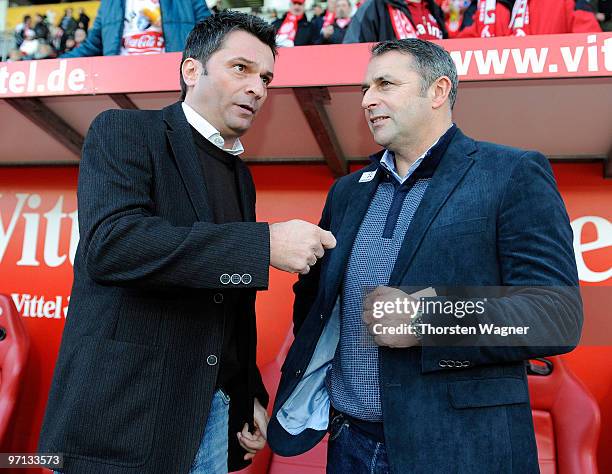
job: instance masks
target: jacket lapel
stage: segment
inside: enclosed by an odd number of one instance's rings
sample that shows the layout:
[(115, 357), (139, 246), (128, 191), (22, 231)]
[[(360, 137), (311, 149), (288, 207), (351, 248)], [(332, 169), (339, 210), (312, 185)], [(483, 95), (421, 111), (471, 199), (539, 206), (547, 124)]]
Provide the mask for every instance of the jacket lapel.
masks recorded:
[(237, 168), (238, 190), (240, 197), (240, 203), (244, 222), (253, 222), (256, 220), (254, 203), (251, 197), (254, 193), (252, 176), (246, 164), (239, 158), (237, 158)]
[(192, 205), (199, 221), (213, 221), (212, 213), (208, 204), (207, 193), (202, 167), (199, 160), (190, 127), (182, 110), (181, 101), (163, 109), (163, 117), (168, 127), (166, 133), (182, 179), (186, 188)]
[(473, 140), (465, 136), (458, 130), (441, 160), (430, 182), (405, 236), (389, 281), (389, 285), (400, 285), (403, 277), (410, 265), (426, 231), (437, 214), (473, 163), (473, 159), (469, 156), (476, 151), (476, 146)]
[[(337, 241), (337, 247), (331, 252), (326, 275), (331, 275), (331, 279), (326, 286), (332, 290), (326, 293), (335, 297), (345, 273), (348, 260), (353, 244), (362, 222), (373, 198), (383, 174), (378, 168), (377, 164), (372, 164), (357, 174), (356, 182), (352, 183), (352, 188), (346, 201), (346, 209), (343, 217), (334, 234)], [(372, 180), (359, 182), (367, 173), (376, 172)]]

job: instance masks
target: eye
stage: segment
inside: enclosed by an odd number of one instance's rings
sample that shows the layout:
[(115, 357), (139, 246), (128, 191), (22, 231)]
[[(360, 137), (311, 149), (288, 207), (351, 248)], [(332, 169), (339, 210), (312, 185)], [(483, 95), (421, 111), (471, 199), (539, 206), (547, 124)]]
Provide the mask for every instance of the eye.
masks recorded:
[(369, 87), (362, 87), (361, 90), (362, 95), (366, 95), (365, 94), (369, 89)]
[(380, 82), (381, 87), (386, 87), (392, 85), (392, 83), (388, 81), (384, 80)]
[(267, 76), (262, 76), (262, 80), (264, 84), (264, 85), (268, 86), (269, 85), (271, 81), (269, 77)]
[(246, 70), (246, 66), (242, 64), (237, 64), (232, 67), (235, 69), (239, 72), (244, 72)]

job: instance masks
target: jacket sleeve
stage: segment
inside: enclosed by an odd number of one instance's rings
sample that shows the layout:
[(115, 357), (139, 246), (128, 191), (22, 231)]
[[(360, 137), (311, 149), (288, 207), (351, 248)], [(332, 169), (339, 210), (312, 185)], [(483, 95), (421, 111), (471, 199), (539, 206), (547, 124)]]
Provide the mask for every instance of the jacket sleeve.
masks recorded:
[(264, 289), (268, 286), (269, 246), (269, 231), (267, 223), (243, 222), (224, 224), (197, 222), (190, 226), (177, 226), (156, 215), (152, 194), (154, 183), (151, 152), (146, 144), (147, 125), (134, 112), (111, 110), (102, 113), (93, 122), (85, 140), (80, 167), (78, 190), (80, 242), (79, 257), (83, 258), (89, 277), (101, 284), (148, 288), (226, 288), (231, 275), (251, 275), (230, 287), (239, 288)]
[(602, 31), (601, 27), (589, 2), (585, 0), (566, 0), (566, 8), (568, 17), (571, 21), (567, 32), (576, 33), (593, 33)]
[[(502, 284), (509, 290), (508, 296), (489, 300), (485, 305), (484, 322), (505, 326), (529, 326), (532, 336), (514, 340), (513, 346), (499, 347), (487, 346), (480, 344), (463, 347), (456, 345), (446, 347), (424, 344), (422, 348), (422, 372), (449, 370), (440, 366), (442, 360), (457, 360), (469, 362), (469, 366), (519, 361), (569, 352), (578, 344), (583, 321), (582, 305), (578, 285), (578, 278), (573, 248), (572, 232), (563, 201), (558, 191), (548, 160), (541, 153), (527, 152), (519, 160), (513, 171), (500, 204), (497, 217), (497, 245)], [(451, 316), (456, 325), (458, 320)]]
[(192, 0), (192, 5), (195, 15), (195, 19), (196, 23), (203, 20), (212, 15), (204, 0)]
[[(298, 280), (294, 285), (293, 289), (295, 296), (293, 308), (293, 329), (295, 336), (298, 332), (311, 309), (319, 291), (321, 268), (322, 263), (327, 257), (327, 251), (323, 258), (318, 260), (316, 264), (311, 268), (308, 274), (304, 275), (299, 275)], [(332, 197), (338, 181), (332, 186), (328, 194), (321, 218), (318, 225), (325, 230), (330, 230), (331, 218)]]
[(86, 40), (78, 47), (67, 53), (60, 56), (60, 58), (91, 57), (92, 56), (102, 56), (103, 54), (102, 34), (101, 33), (103, 12), (99, 12), (92, 27), (88, 30)]

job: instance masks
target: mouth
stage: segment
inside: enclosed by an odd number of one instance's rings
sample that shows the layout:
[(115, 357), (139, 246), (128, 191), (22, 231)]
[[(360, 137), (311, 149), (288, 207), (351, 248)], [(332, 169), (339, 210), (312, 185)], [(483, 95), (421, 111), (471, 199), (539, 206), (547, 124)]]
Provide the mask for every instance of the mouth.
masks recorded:
[(389, 119), (389, 117), (387, 116), (380, 115), (378, 116), (374, 116), (369, 119), (372, 126), (379, 126), (385, 123), (385, 121)]
[(250, 105), (246, 104), (235, 104), (239, 107), (245, 111), (252, 115), (254, 115), (256, 111), (256, 109)]

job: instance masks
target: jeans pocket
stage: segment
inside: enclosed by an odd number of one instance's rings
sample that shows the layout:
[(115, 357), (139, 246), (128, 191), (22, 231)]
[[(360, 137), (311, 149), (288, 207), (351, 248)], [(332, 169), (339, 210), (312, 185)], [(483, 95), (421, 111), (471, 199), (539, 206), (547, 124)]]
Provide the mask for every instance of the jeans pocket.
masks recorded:
[(343, 430), (349, 426), (349, 423), (342, 414), (340, 414), (333, 417), (329, 425), (328, 431), (330, 435), (329, 437), (329, 441), (333, 441), (339, 437)]
[(219, 395), (225, 405), (229, 405), (231, 400), (229, 396), (221, 389), (219, 389), (218, 392)]

